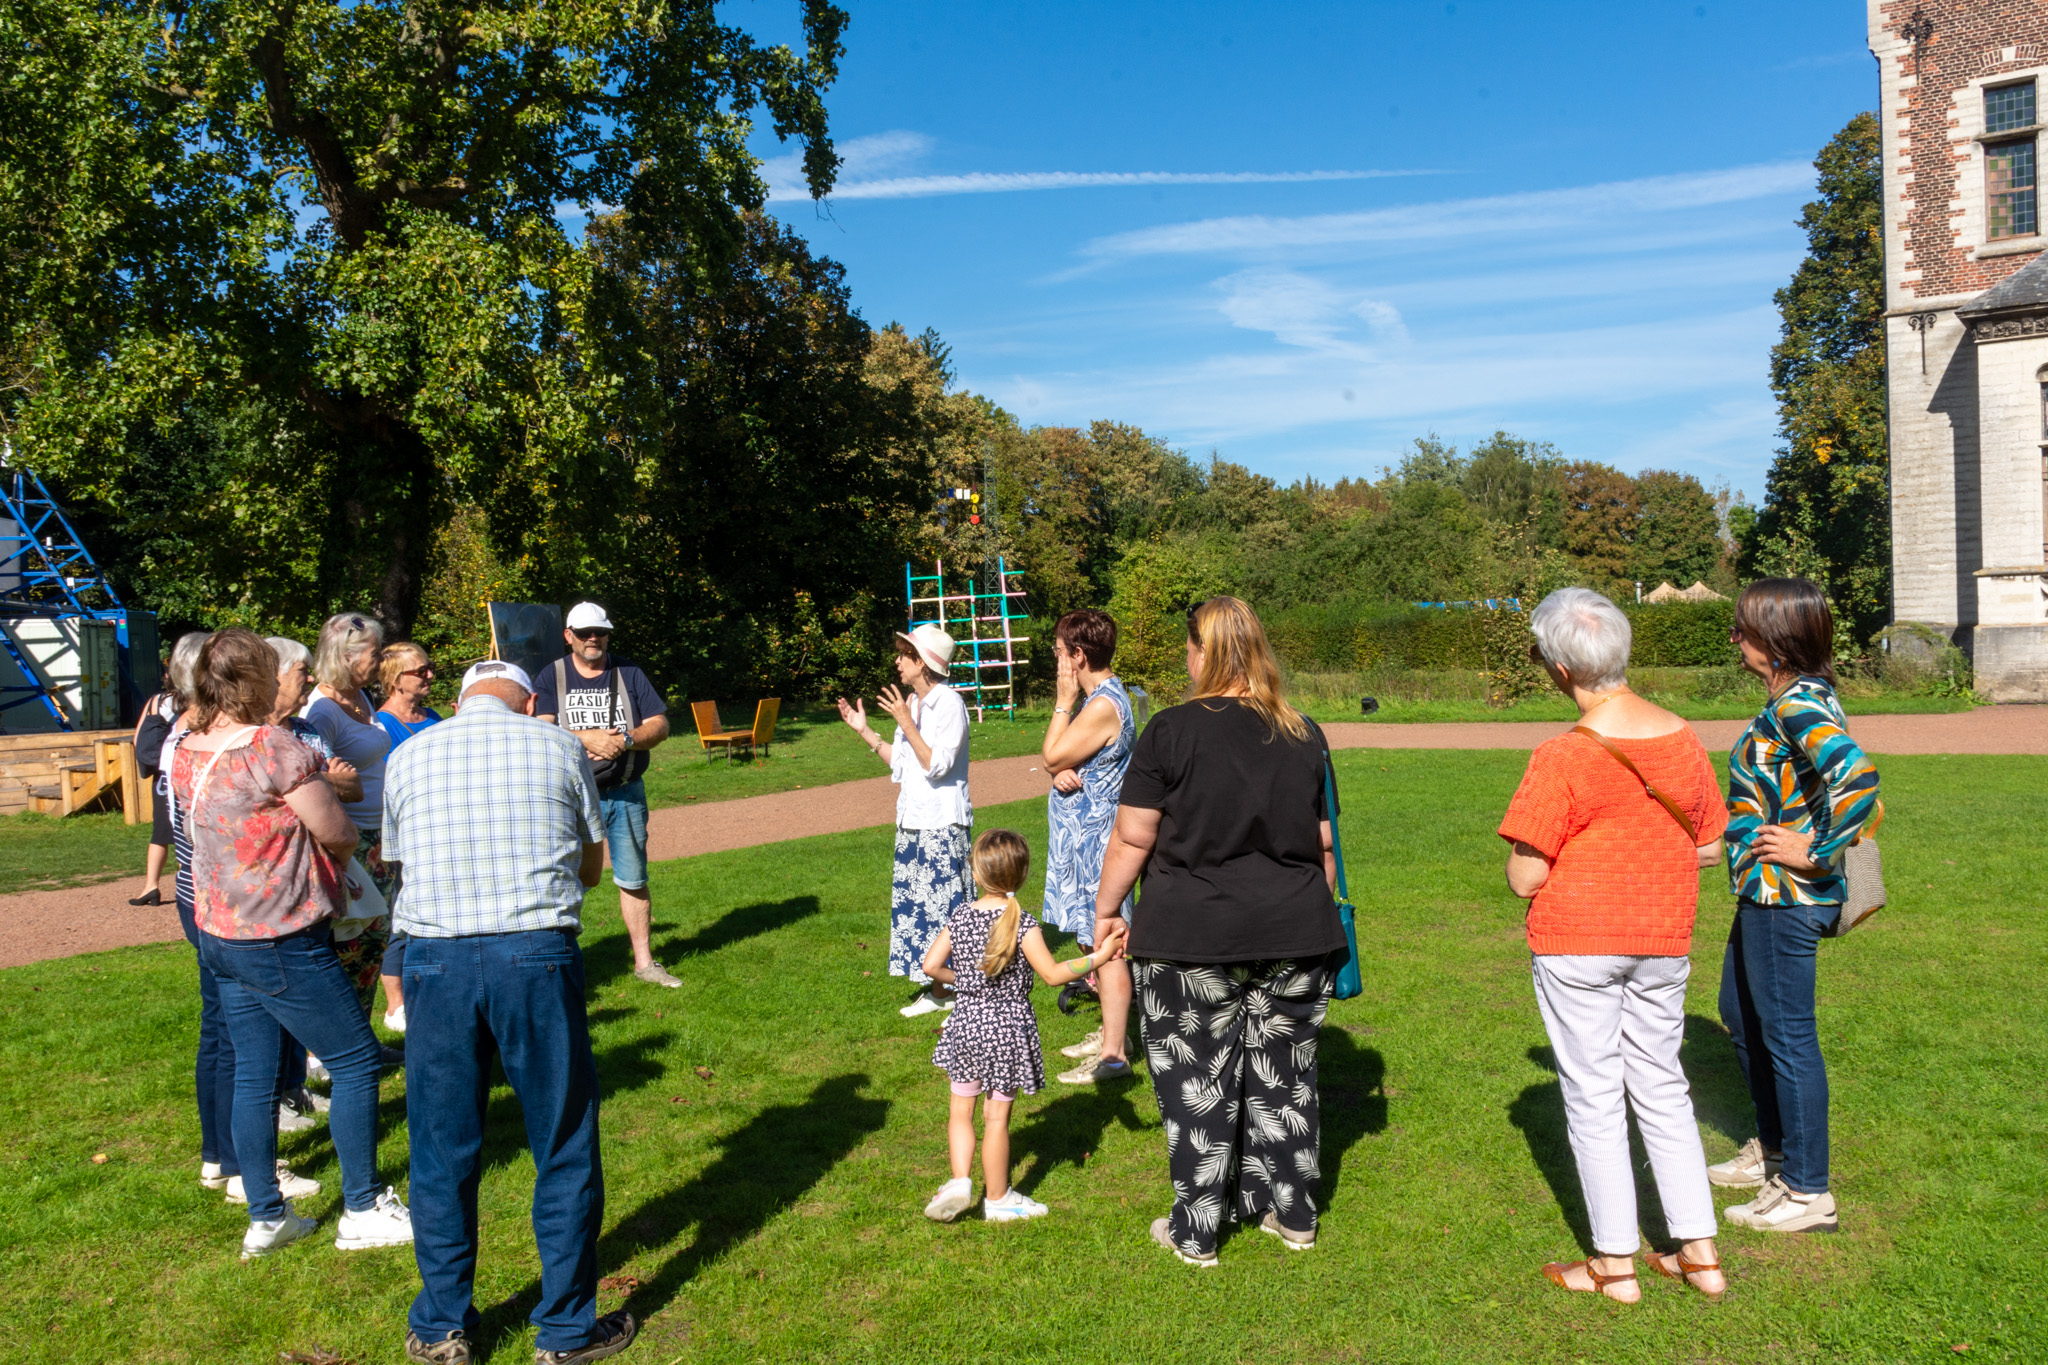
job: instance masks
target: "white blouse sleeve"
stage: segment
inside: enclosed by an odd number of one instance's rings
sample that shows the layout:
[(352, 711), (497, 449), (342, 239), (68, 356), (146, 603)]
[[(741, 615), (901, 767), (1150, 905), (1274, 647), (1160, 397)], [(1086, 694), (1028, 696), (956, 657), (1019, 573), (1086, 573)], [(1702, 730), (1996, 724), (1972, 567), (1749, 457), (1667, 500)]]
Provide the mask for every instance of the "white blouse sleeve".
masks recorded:
[(926, 777), (938, 780), (951, 771), (961, 756), (967, 742), (967, 719), (965, 705), (956, 694), (946, 688), (942, 697), (936, 688), (928, 697), (918, 729), (930, 750), (930, 759), (926, 767)]

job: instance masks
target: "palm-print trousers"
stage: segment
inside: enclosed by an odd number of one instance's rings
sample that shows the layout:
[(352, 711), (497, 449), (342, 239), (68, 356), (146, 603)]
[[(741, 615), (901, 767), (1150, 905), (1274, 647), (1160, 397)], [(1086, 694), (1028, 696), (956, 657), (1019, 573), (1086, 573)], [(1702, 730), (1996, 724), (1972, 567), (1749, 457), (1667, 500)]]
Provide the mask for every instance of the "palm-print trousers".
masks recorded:
[(1213, 1256), (1226, 1217), (1256, 1224), (1269, 1209), (1291, 1231), (1315, 1230), (1320, 1173), (1316, 1052), (1333, 980), (1328, 958), (1212, 964), (1141, 960), (1133, 962), (1147, 1062), (1163, 1121), (1174, 1194), (1168, 1233), (1188, 1255)]

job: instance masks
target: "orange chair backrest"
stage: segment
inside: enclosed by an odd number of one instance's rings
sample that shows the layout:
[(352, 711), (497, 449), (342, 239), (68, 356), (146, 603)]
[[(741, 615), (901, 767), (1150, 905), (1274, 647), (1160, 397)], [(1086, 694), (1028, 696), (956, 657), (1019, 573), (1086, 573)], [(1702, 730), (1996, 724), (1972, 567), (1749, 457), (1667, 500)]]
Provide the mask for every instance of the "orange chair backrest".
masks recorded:
[(765, 746), (771, 743), (779, 713), (780, 698), (759, 700), (753, 727), (753, 739), (756, 744)]
[(721, 726), (715, 701), (700, 701), (691, 703), (691, 709), (701, 743), (706, 742), (710, 736), (718, 732)]

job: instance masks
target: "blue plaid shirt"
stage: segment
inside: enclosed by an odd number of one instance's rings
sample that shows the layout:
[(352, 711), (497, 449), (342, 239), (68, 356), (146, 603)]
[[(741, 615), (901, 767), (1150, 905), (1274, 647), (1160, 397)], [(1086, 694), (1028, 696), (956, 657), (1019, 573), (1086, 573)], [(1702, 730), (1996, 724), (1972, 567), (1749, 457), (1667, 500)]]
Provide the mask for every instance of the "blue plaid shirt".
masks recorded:
[(471, 696), (452, 719), (423, 731), (392, 753), (386, 775), (382, 858), (403, 867), (393, 905), (394, 929), (410, 935), (435, 938), (554, 929), (579, 930), (583, 889), (577, 876), (584, 846), (603, 842), (604, 826), (591, 764), (580, 741), (567, 732), (515, 712), (491, 696)]

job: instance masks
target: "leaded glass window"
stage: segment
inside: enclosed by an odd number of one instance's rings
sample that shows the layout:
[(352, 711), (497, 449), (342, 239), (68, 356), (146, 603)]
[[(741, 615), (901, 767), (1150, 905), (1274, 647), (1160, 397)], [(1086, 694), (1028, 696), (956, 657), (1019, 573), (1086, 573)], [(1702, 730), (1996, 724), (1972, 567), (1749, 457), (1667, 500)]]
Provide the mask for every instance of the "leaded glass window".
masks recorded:
[(1988, 215), (1988, 236), (1993, 239), (2034, 235), (2037, 230), (2036, 169), (2036, 144), (2030, 141), (1996, 144), (1986, 147)]
[(2020, 84), (1992, 88), (1985, 91), (1985, 133), (1994, 133), (2015, 129), (2032, 127), (2035, 122), (2035, 82), (2028, 81)]

